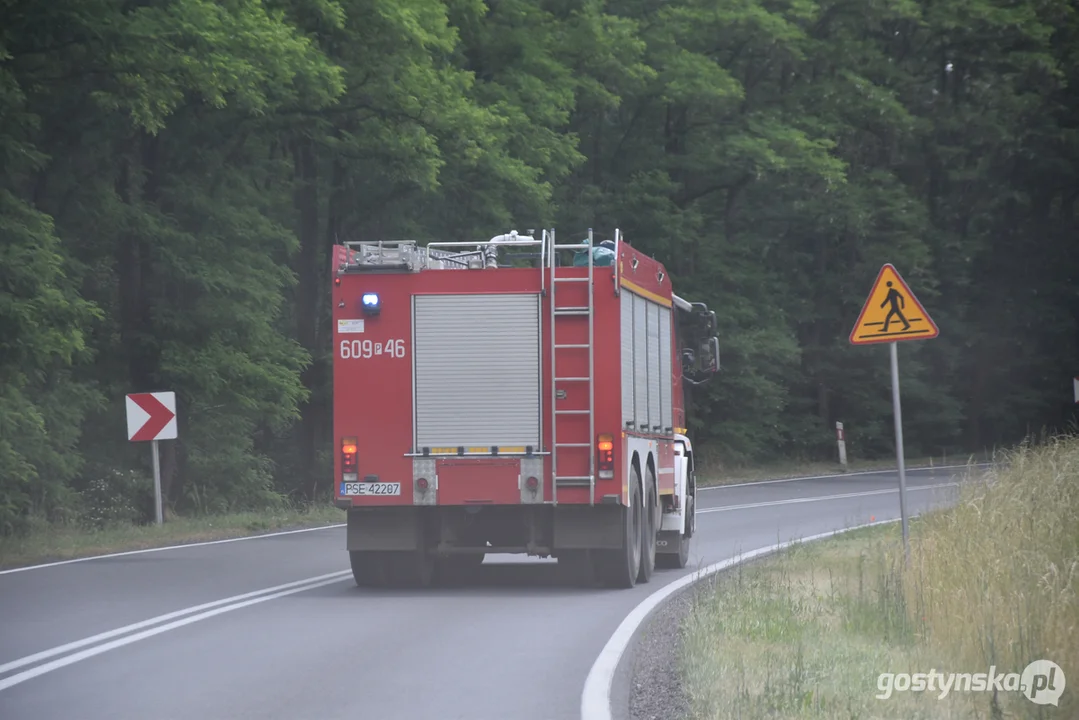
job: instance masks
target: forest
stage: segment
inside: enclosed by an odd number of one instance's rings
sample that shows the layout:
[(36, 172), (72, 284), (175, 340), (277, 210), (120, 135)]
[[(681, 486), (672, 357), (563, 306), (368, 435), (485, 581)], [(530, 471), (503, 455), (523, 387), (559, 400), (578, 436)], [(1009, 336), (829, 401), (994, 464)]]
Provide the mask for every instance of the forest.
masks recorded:
[(835, 421), (845, 422), (849, 454), (869, 459), (894, 453), (887, 346), (852, 347), (847, 338), (882, 263), (894, 263), (941, 329), (938, 339), (899, 345), (906, 454), (962, 454), (1005, 445), (1074, 422), (1072, 379), (1079, 369), (1079, 13), (1071, 0), (120, 0), (0, 0), (0, 534), (20, 533), (31, 517), (72, 520), (91, 499), (139, 505), (150, 473), (148, 445), (126, 440), (124, 394), (173, 389), (179, 404), (179, 440), (162, 443), (162, 481), (169, 506), (186, 512), (218, 512), (323, 498), (331, 492), (330, 246), (363, 239), (466, 240), (553, 226), (562, 239), (620, 228), (629, 242), (666, 263), (680, 295), (705, 302), (717, 312), (723, 368), (692, 400), (691, 432), (717, 463), (833, 457)]

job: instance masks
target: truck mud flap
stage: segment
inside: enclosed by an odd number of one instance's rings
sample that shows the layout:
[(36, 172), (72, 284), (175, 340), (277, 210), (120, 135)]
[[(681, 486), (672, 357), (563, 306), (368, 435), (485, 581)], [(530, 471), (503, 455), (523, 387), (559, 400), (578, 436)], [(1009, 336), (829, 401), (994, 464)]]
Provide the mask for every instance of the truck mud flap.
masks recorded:
[(657, 533), (657, 545), (656, 552), (663, 554), (678, 554), (680, 550), (682, 535), (680, 531), (674, 531), (668, 530)]

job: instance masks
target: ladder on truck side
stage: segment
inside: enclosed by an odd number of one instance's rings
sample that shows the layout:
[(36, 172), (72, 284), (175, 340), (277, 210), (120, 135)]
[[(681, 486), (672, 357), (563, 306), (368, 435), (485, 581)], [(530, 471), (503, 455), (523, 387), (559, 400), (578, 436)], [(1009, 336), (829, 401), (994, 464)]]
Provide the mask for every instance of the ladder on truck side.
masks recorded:
[[(595, 365), (594, 342), (594, 277), (593, 230), (589, 229), (587, 243), (558, 245), (552, 229), (548, 234), (551, 250), (547, 258), (551, 277), (550, 308), (551, 341), (550, 345), (552, 426), (551, 431), (552, 487), (553, 503), (557, 505), (558, 487), (590, 487), (590, 506), (595, 504), (596, 458), (592, 445), (595, 435), (595, 400), (594, 381)], [(558, 409), (558, 383), (587, 384), (588, 394), (588, 409)], [(586, 415), (590, 421), (587, 442), (560, 442), (559, 423), (560, 417)], [(559, 250), (588, 251), (587, 277), (565, 276), (559, 274), (558, 255)], [(589, 475), (559, 475), (559, 450), (583, 450), (589, 455)], [(557, 289), (561, 283), (587, 283), (587, 304), (583, 306), (558, 306), (557, 301)], [(588, 352), (587, 375), (565, 376), (559, 374), (559, 354)], [(586, 317), (588, 324), (587, 343), (558, 343), (558, 328)]]

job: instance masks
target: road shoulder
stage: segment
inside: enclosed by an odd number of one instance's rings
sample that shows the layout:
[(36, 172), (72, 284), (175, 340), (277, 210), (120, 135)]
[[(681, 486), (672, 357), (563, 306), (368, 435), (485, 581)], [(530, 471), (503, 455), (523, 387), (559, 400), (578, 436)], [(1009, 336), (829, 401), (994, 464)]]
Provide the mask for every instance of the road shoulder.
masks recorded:
[[(628, 689), (623, 691), (623, 697), (628, 694), (629, 720), (688, 720), (690, 707), (683, 680), (682, 663), (684, 622), (706, 583), (695, 583), (669, 599), (655, 610), (640, 632), (629, 652)], [(615, 719), (622, 720), (616, 712)]]

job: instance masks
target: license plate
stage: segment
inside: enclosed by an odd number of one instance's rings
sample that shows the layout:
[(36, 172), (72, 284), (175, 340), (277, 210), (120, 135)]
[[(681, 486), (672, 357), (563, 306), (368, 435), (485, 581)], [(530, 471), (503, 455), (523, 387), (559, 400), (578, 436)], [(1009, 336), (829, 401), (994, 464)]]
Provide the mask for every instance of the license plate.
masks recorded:
[(401, 493), (401, 484), (396, 482), (347, 482), (342, 484), (340, 494), (344, 496), (399, 496)]

